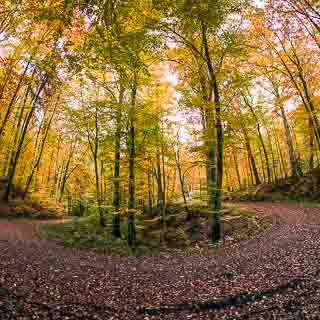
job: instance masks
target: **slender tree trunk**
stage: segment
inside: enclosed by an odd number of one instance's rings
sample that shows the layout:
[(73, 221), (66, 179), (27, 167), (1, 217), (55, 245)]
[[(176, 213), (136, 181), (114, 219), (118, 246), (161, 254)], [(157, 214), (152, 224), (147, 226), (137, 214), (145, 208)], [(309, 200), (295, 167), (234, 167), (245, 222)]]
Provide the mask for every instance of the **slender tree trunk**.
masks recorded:
[(185, 211), (186, 210), (188, 214), (189, 213), (187, 201), (184, 189), (185, 188), (184, 183), (184, 178), (182, 172), (180, 160), (180, 151), (178, 147), (178, 150), (176, 152), (176, 163), (178, 171), (179, 179), (180, 184), (181, 192), (183, 199), (185, 207)]
[(152, 176), (152, 194), (153, 198), (151, 199), (153, 199), (153, 203), (156, 203), (157, 199), (156, 200), (155, 187), (155, 182), (156, 184), (155, 179), (156, 175), (155, 170)]
[(252, 166), (251, 160), (249, 155), (247, 151), (248, 168), (248, 175), (250, 176), (251, 184), (252, 185), (254, 185), (255, 184), (253, 171)]
[(95, 136), (92, 143), (91, 138), (90, 139), (89, 129), (87, 129), (87, 135), (88, 141), (91, 151), (94, 163), (95, 177), (96, 199), (99, 215), (99, 221), (101, 226), (104, 227), (106, 226), (106, 223), (103, 211), (101, 205), (101, 196), (100, 187), (99, 168), (98, 164), (99, 144), (99, 136), (98, 115), (98, 110), (96, 105), (95, 110)]
[(224, 141), (221, 114), (220, 94), (219, 91), (218, 83), (211, 59), (207, 37), (207, 27), (205, 22), (201, 21), (202, 41), (204, 48), (207, 67), (210, 78), (209, 84), (210, 90), (208, 97), (208, 101), (211, 101), (212, 94), (214, 98), (214, 102), (215, 120), (213, 116), (213, 110), (209, 111), (210, 115), (207, 123), (209, 138), (216, 137), (216, 144), (217, 150), (215, 154), (214, 144), (209, 139), (208, 152), (209, 173), (208, 190), (209, 207), (212, 211), (212, 217), (211, 234), (212, 242), (216, 242), (220, 240), (221, 236), (220, 216), (221, 206), (223, 175), (223, 145)]
[(311, 171), (314, 167), (314, 136), (312, 128), (312, 121), (313, 120), (309, 119), (309, 125), (310, 131), (309, 135), (310, 139), (309, 144), (310, 148), (309, 163), (309, 168)]
[(215, 197), (214, 204), (214, 208), (212, 224), (212, 241), (215, 242), (220, 240), (221, 234), (220, 217), (220, 213), (222, 205), (222, 192), (224, 167), (223, 166), (223, 157), (224, 137), (221, 114), (220, 96), (216, 77), (213, 78), (214, 92), (214, 98), (216, 117), (216, 128), (217, 134), (216, 132), (217, 142), (217, 173), (216, 171), (217, 179)]
[(51, 192), (52, 196), (55, 194), (56, 200), (57, 202), (58, 198), (58, 185), (59, 167), (59, 157), (61, 145), (61, 135), (59, 135), (58, 138), (57, 146), (57, 150), (55, 162), (54, 176), (54, 180)]
[(67, 180), (67, 176), (70, 165), (70, 164), (72, 157), (72, 153), (74, 152), (70, 152), (70, 155), (67, 161), (66, 166), (63, 171), (63, 175), (61, 177), (60, 189), (59, 194), (59, 202), (62, 202), (63, 197)]
[(121, 155), (120, 151), (121, 137), (121, 122), (122, 114), (121, 109), (123, 101), (123, 90), (121, 89), (120, 93), (119, 102), (119, 106), (116, 112), (116, 124), (115, 145), (115, 149), (114, 172), (114, 179), (113, 188), (114, 186), (113, 195), (113, 206), (114, 208), (112, 224), (113, 226), (113, 236), (117, 238), (121, 238), (120, 223), (120, 180), (119, 182), (120, 174), (120, 161)]
[(40, 84), (36, 94), (32, 102), (31, 107), (31, 108), (25, 119), (23, 128), (18, 145), (17, 150), (10, 164), (8, 178), (8, 182), (6, 190), (4, 194), (3, 199), (5, 202), (8, 202), (13, 182), (15, 175), (17, 165), (22, 149), (30, 122), (35, 110), (37, 103), (42, 91), (44, 88), (47, 82), (48, 78), (47, 74), (44, 79)]
[(148, 170), (147, 176), (148, 186), (148, 203), (149, 211), (151, 214), (153, 207), (152, 190), (152, 178), (151, 173), (149, 167)]
[(157, 170), (157, 180), (158, 198), (158, 206), (160, 210), (162, 216), (164, 205), (163, 187), (162, 180), (163, 180), (161, 168), (160, 153), (160, 152), (161, 151), (157, 150), (156, 160)]
[(50, 117), (49, 121), (45, 130), (44, 136), (42, 140), (37, 158), (32, 168), (32, 170), (30, 175), (28, 178), (23, 195), (23, 199), (25, 197), (28, 191), (33, 178), (35, 172), (38, 168), (41, 160), (44, 148), (49, 131), (50, 130), (52, 121), (55, 114), (59, 99), (58, 99), (54, 107), (54, 109)]
[(258, 172), (256, 164), (252, 151), (248, 134), (246, 129), (244, 127), (242, 130), (245, 140), (245, 144), (249, 159), (252, 169), (255, 180), (255, 184), (257, 185), (261, 184), (261, 181)]
[(171, 193), (171, 197), (173, 197), (175, 193), (176, 181), (176, 175), (177, 171), (176, 173), (176, 168), (174, 168), (173, 173), (173, 177), (172, 181), (173, 180)]
[(299, 166), (294, 149), (293, 145), (293, 141), (289, 126), (289, 125), (285, 112), (284, 108), (282, 104), (280, 104), (280, 108), (281, 116), (283, 123), (283, 127), (284, 125), (286, 139), (288, 150), (289, 157), (291, 168), (291, 175), (295, 177), (300, 175), (299, 174), (300, 170), (299, 171)]
[[(268, 179), (268, 183), (271, 183), (272, 179), (271, 169), (270, 166), (268, 152), (267, 152), (263, 137), (261, 131), (259, 120), (251, 104), (246, 97), (244, 97), (246, 105), (249, 106), (251, 112), (256, 121), (257, 125), (257, 131), (260, 143), (262, 147), (265, 160), (266, 164), (267, 174)], [(262, 169), (264, 173), (264, 169), (262, 167)]]
[(259, 152), (261, 165), (261, 170), (263, 178), (263, 182), (266, 183), (267, 181), (265, 171), (264, 159), (261, 148), (261, 145), (258, 145)]
[(169, 187), (169, 179), (167, 182), (166, 178), (165, 165), (164, 150), (163, 141), (163, 137), (161, 134), (161, 152), (162, 168), (163, 186), (163, 199), (162, 218), (162, 228), (163, 240), (165, 240), (164, 234), (165, 236), (166, 232), (166, 213), (167, 197), (166, 192), (167, 194), (167, 184)]
[(129, 179), (128, 185), (129, 185), (128, 211), (128, 243), (131, 248), (135, 248), (136, 237), (135, 222), (135, 133), (134, 116), (136, 101), (136, 96), (137, 90), (136, 85), (136, 78), (134, 78), (133, 83), (131, 102), (131, 108), (129, 112), (129, 130), (128, 145)]
[[(306, 79), (305, 79), (303, 67), (301, 64), (297, 55), (295, 54), (297, 71), (296, 74), (291, 71), (286, 62), (278, 52), (280, 60), (285, 68), (290, 79), (301, 99), (303, 103), (305, 110), (309, 115), (312, 120), (313, 127), (315, 139), (317, 143), (319, 150), (320, 148), (320, 126), (319, 121), (316, 115), (314, 106)], [(302, 89), (296, 77), (297, 75), (302, 85)]]
[(162, 174), (161, 165), (160, 154), (159, 147), (158, 147), (156, 159), (157, 171), (157, 179), (158, 199), (158, 206), (160, 210), (161, 218), (161, 223), (162, 227), (160, 241), (163, 242), (164, 240), (164, 227), (163, 229), (164, 221), (164, 212), (165, 208), (164, 203), (165, 202), (164, 198), (164, 194), (163, 185), (162, 183), (164, 178)]
[(54, 186), (55, 190), (53, 192), (55, 193), (56, 201), (57, 202), (59, 201), (60, 203), (60, 197), (62, 200), (61, 193), (61, 187), (62, 175), (64, 171), (64, 166), (65, 162), (63, 159), (61, 166), (59, 165), (56, 169), (55, 181)]
[(239, 169), (237, 157), (235, 149), (233, 149), (233, 157), (235, 168), (236, 173), (239, 186), (240, 191), (242, 187), (240, 174)]
[(98, 208), (100, 220), (100, 224), (102, 227), (106, 227), (106, 224), (104, 214), (101, 206), (101, 202), (100, 183), (99, 175), (98, 162), (98, 155), (96, 152), (94, 155), (94, 162), (95, 176), (96, 194)]
[(283, 175), (286, 180), (288, 177), (288, 176), (286, 168), (284, 161), (283, 154), (281, 150), (281, 148), (278, 137), (277, 133), (273, 124), (272, 123), (272, 128), (276, 142), (276, 146), (277, 148), (280, 161), (279, 160), (280, 166), (280, 172), (282, 168), (282, 177)]
[(165, 164), (164, 153), (163, 142), (161, 142), (161, 151), (162, 169), (162, 178), (163, 186), (163, 204), (164, 210), (163, 214), (165, 214), (166, 202), (166, 196), (167, 184), (165, 170)]
[(268, 138), (268, 142), (270, 149), (272, 160), (272, 168), (273, 176), (274, 180), (277, 180), (277, 168), (276, 161), (275, 157), (274, 152), (272, 141), (269, 129), (270, 128), (266, 127), (267, 136)]
[(49, 190), (49, 186), (51, 178), (52, 163), (53, 163), (54, 150), (52, 150), (50, 157), (48, 169), (48, 174), (46, 180), (46, 189)]
[[(25, 93), (22, 105), (21, 105), (19, 114), (15, 130), (13, 143), (12, 144), (10, 155), (8, 158), (7, 164), (5, 165), (4, 170), (4, 175), (7, 175), (7, 171), (10, 166), (11, 161), (12, 161), (15, 154), (19, 137), (21, 130), (21, 126), (23, 118), (23, 115), (25, 110), (25, 106), (29, 95), (30, 89), (30, 85), (28, 85), (28, 86)], [(8, 153), (9, 151), (10, 147), (8, 145)]]
[(105, 194), (106, 190), (104, 188), (104, 175), (105, 171), (104, 166), (104, 162), (102, 158), (100, 161), (100, 187), (101, 195), (101, 199), (102, 205), (105, 201)]
[(318, 147), (320, 150), (320, 126), (319, 121), (317, 117), (315, 107), (312, 100), (309, 90), (309, 88), (302, 71), (302, 67), (300, 66), (299, 70), (298, 75), (302, 83), (305, 97), (306, 102), (307, 100), (306, 110), (309, 114), (310, 119), (313, 124), (314, 133), (316, 141), (317, 141)]
[(268, 183), (271, 183), (272, 181), (272, 175), (271, 171), (269, 158), (268, 154), (264, 141), (261, 131), (260, 124), (257, 124), (257, 129), (259, 137), (259, 140), (263, 150), (264, 157), (266, 162), (266, 166), (267, 172)]

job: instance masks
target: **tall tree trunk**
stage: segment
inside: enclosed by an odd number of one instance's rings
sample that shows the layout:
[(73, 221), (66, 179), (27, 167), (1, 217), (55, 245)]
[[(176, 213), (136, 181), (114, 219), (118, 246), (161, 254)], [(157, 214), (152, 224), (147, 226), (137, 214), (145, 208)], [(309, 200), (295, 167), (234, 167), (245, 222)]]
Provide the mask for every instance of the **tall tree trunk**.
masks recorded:
[(102, 227), (106, 227), (106, 224), (103, 210), (101, 205), (102, 205), (101, 201), (100, 182), (99, 176), (98, 161), (98, 156), (96, 152), (94, 155), (94, 161), (95, 179), (96, 193), (97, 203), (99, 215), (99, 220), (100, 224)]
[[(11, 160), (12, 162), (14, 155), (15, 157), (15, 152), (17, 147), (18, 139), (19, 141), (19, 136), (21, 131), (21, 127), (23, 118), (24, 110), (25, 112), (25, 107), (30, 91), (30, 86), (29, 84), (26, 90), (22, 104), (20, 107), (20, 110), (18, 118), (16, 125), (13, 142), (11, 147), (11, 151), (9, 156), (8, 159), (7, 163), (4, 167), (4, 175), (7, 175), (7, 171), (10, 166)], [(10, 149), (10, 146), (8, 146), (8, 153)]]
[(235, 151), (233, 148), (233, 157), (235, 168), (236, 173), (239, 186), (239, 190), (241, 190), (242, 187), (240, 173), (238, 163), (237, 156)]
[(162, 180), (163, 180), (161, 168), (160, 153), (159, 148), (157, 151), (156, 158), (157, 176), (157, 182), (158, 200), (158, 207), (160, 210), (162, 216), (162, 211), (164, 206), (163, 187)]
[(176, 181), (176, 172), (177, 174), (176, 169), (175, 167), (173, 170), (173, 173), (172, 184), (171, 197), (173, 197), (175, 193)]
[(58, 186), (59, 168), (59, 157), (61, 146), (62, 137), (59, 133), (57, 145), (57, 151), (55, 161), (54, 178), (53, 187), (52, 185), (51, 195), (55, 194), (56, 201), (58, 201)]
[(104, 188), (105, 184), (104, 183), (104, 175), (105, 173), (104, 162), (102, 158), (100, 161), (100, 185), (101, 199), (102, 205), (105, 201), (105, 196), (106, 190)]
[[(303, 67), (301, 63), (297, 54), (295, 54), (295, 63), (297, 71), (296, 73), (293, 73), (284, 59), (278, 51), (277, 54), (284, 67), (285, 68), (290, 79), (301, 99), (303, 103), (305, 111), (307, 112), (312, 122), (314, 133), (315, 139), (317, 143), (319, 150), (320, 148), (320, 124), (315, 112), (315, 108), (313, 103), (307, 82), (305, 78)], [(298, 82), (297, 76), (301, 83), (302, 89)], [(284, 47), (282, 43), (283, 50), (286, 51)]]
[(128, 145), (129, 179), (128, 186), (129, 184), (128, 212), (128, 243), (131, 248), (135, 248), (136, 235), (135, 224), (135, 130), (134, 117), (136, 101), (137, 88), (136, 77), (134, 77), (133, 84), (131, 102), (131, 107), (129, 113), (129, 128)]
[(305, 103), (306, 109), (306, 110), (309, 114), (309, 118), (310, 118), (313, 125), (314, 133), (318, 146), (318, 149), (320, 149), (320, 126), (319, 121), (316, 114), (316, 110), (314, 104), (312, 100), (311, 94), (310, 94), (308, 85), (305, 79), (302, 68), (299, 64), (299, 70), (298, 75), (302, 83), (306, 102), (307, 102), (307, 106)]
[(121, 238), (120, 223), (121, 223), (120, 218), (120, 180), (119, 182), (120, 174), (120, 159), (121, 155), (120, 150), (121, 144), (120, 146), (121, 140), (121, 122), (122, 114), (121, 109), (123, 101), (123, 90), (121, 87), (120, 91), (119, 102), (119, 106), (116, 111), (116, 122), (115, 145), (115, 149), (114, 154), (115, 158), (114, 163), (114, 176), (113, 189), (114, 187), (113, 194), (113, 208), (114, 208), (112, 224), (113, 226), (113, 236), (117, 238)]
[(64, 194), (66, 183), (69, 178), (74, 171), (75, 171), (78, 166), (79, 165), (75, 165), (70, 171), (69, 169), (70, 165), (73, 155), (73, 151), (71, 151), (65, 168), (63, 172), (63, 175), (61, 179), (60, 188), (60, 193), (59, 202), (62, 202), (62, 199)]
[(162, 173), (163, 191), (163, 202), (164, 210), (165, 212), (166, 204), (166, 196), (167, 184), (165, 170), (165, 164), (164, 153), (163, 142), (161, 142), (161, 155)]
[(164, 149), (163, 142), (163, 138), (162, 134), (164, 133), (161, 133), (161, 154), (162, 166), (162, 170), (163, 194), (163, 201), (162, 216), (161, 221), (162, 219), (162, 229), (163, 241), (164, 239), (165, 241), (164, 236), (166, 232), (166, 203), (167, 199), (166, 195), (167, 187), (167, 183), (165, 169)]
[(310, 138), (309, 143), (310, 152), (309, 159), (309, 168), (311, 171), (314, 167), (314, 136), (312, 128), (312, 121), (313, 120), (309, 119), (309, 126), (310, 130), (309, 135)]
[(214, 92), (214, 98), (216, 117), (216, 128), (217, 134), (216, 132), (217, 142), (217, 173), (216, 171), (217, 179), (216, 190), (215, 194), (214, 209), (212, 227), (212, 241), (215, 242), (220, 240), (221, 234), (220, 236), (221, 231), (220, 220), (220, 213), (222, 205), (222, 192), (224, 167), (223, 166), (223, 158), (224, 136), (222, 122), (221, 114), (221, 110), (220, 97), (218, 85), (216, 77), (213, 78)]
[(210, 91), (208, 97), (208, 102), (211, 102), (212, 96), (214, 97), (214, 102), (215, 120), (213, 114), (213, 110), (208, 110), (210, 114), (207, 124), (209, 137), (214, 140), (213, 136), (216, 136), (216, 143), (217, 151), (215, 154), (214, 145), (209, 139), (208, 151), (209, 175), (208, 188), (208, 197), (209, 207), (212, 212), (211, 237), (213, 243), (220, 240), (221, 236), (220, 216), (222, 192), (223, 174), (223, 131), (221, 115), (221, 109), (219, 88), (218, 83), (211, 59), (207, 37), (207, 27), (205, 22), (201, 21), (201, 25), (202, 41), (204, 49), (207, 67), (210, 79), (209, 82)]
[(263, 178), (263, 182), (266, 183), (267, 181), (265, 172), (265, 168), (264, 159), (261, 148), (261, 147), (260, 143), (258, 146), (260, 159), (261, 165), (261, 170)]
[(152, 187), (152, 178), (151, 173), (149, 167), (148, 169), (147, 177), (148, 187), (148, 202), (149, 212), (151, 213), (153, 208), (153, 204)]
[(59, 202), (62, 202), (63, 197), (67, 180), (67, 176), (70, 165), (70, 164), (72, 157), (72, 153), (74, 152), (70, 152), (70, 155), (67, 161), (66, 166), (67, 167), (63, 168), (63, 173), (61, 177), (59, 196)]
[(258, 172), (255, 159), (254, 158), (252, 151), (248, 134), (246, 129), (242, 127), (242, 131), (245, 139), (245, 144), (248, 155), (252, 169), (255, 180), (255, 184), (257, 185), (261, 184), (261, 181)]
[(247, 152), (248, 168), (248, 175), (250, 176), (251, 184), (252, 185), (254, 185), (255, 184), (253, 171), (252, 166), (251, 160), (248, 152)]
[[(260, 143), (262, 147), (265, 160), (266, 164), (267, 174), (268, 179), (268, 183), (271, 183), (272, 179), (272, 177), (269, 159), (268, 152), (267, 152), (263, 137), (261, 131), (259, 120), (251, 104), (245, 96), (244, 98), (245, 102), (248, 107), (249, 107), (252, 114), (256, 121), (257, 125), (257, 131)], [(263, 171), (264, 173), (264, 169), (262, 169)]]
[(13, 158), (10, 164), (8, 177), (8, 181), (6, 189), (3, 198), (4, 202), (8, 202), (15, 175), (17, 165), (22, 149), (30, 122), (35, 110), (37, 103), (42, 91), (44, 88), (46, 84), (48, 79), (48, 75), (46, 75), (44, 79), (40, 84), (36, 94), (33, 99), (32, 101), (31, 108), (25, 119), (22, 132), (19, 141), (17, 149)]
[(270, 149), (272, 160), (272, 168), (273, 176), (274, 180), (277, 180), (277, 168), (276, 161), (273, 148), (273, 145), (269, 128), (267, 126), (266, 128), (267, 136), (268, 138), (268, 142)]
[(87, 129), (87, 137), (88, 141), (91, 151), (94, 163), (95, 178), (96, 198), (97, 205), (99, 214), (99, 221), (101, 226), (104, 227), (106, 226), (106, 223), (103, 210), (102, 211), (101, 202), (100, 182), (99, 173), (98, 159), (99, 149), (99, 136), (98, 115), (98, 109), (96, 105), (95, 110), (95, 135), (93, 141), (91, 141), (90, 135), (89, 133), (89, 129)]
[(279, 160), (280, 166), (280, 172), (282, 169), (282, 177), (283, 175), (286, 180), (288, 178), (287, 169), (285, 165), (283, 155), (280, 144), (277, 133), (275, 129), (274, 124), (272, 124), (272, 128), (276, 143), (276, 146), (277, 148), (280, 161)]
[(181, 192), (183, 199), (186, 212), (189, 213), (187, 201), (184, 188), (185, 188), (184, 183), (184, 178), (182, 172), (180, 160), (180, 151), (179, 146), (176, 152), (176, 165), (178, 170), (179, 180), (180, 184)]
[(258, 122), (257, 127), (257, 129), (260, 143), (262, 147), (264, 156), (266, 163), (267, 175), (268, 179), (268, 183), (271, 183), (272, 181), (272, 176), (269, 159), (268, 153), (265, 145), (263, 137), (261, 131), (260, 125)]
[(299, 165), (296, 156), (293, 145), (293, 141), (289, 125), (284, 108), (282, 104), (279, 105), (284, 128), (285, 130), (286, 141), (288, 149), (288, 153), (291, 167), (291, 175), (295, 177), (300, 175), (301, 169), (299, 169)]
[(24, 199), (28, 191), (33, 178), (35, 172), (38, 168), (41, 160), (44, 148), (49, 131), (50, 127), (51, 129), (51, 124), (56, 111), (57, 106), (59, 101), (59, 97), (54, 107), (54, 109), (50, 117), (47, 125), (45, 131), (44, 136), (41, 143), (38, 155), (34, 164), (32, 168), (31, 174), (29, 175), (25, 188), (23, 195), (23, 197)]

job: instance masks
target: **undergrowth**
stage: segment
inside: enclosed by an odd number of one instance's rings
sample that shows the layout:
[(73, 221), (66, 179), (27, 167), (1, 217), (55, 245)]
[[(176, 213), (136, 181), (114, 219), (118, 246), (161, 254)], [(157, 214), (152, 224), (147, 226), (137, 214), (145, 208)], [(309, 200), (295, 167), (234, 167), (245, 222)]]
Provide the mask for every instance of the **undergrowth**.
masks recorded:
[[(137, 215), (136, 223), (137, 235), (137, 240), (135, 250), (132, 250), (127, 244), (127, 225), (124, 217), (121, 226), (122, 239), (114, 239), (112, 236), (112, 227), (110, 223), (104, 228), (99, 225), (99, 218), (97, 214), (93, 214), (85, 217), (71, 219), (63, 224), (47, 224), (42, 226), (41, 231), (42, 238), (57, 241), (68, 247), (74, 247), (84, 249), (93, 249), (110, 255), (125, 256), (129, 256), (133, 255), (138, 256), (150, 256), (172, 253), (176, 255), (182, 254), (187, 255), (201, 254), (210, 249), (214, 249), (224, 245), (223, 241), (217, 245), (210, 245), (208, 239), (199, 239), (195, 241), (191, 240), (190, 229), (193, 223), (185, 220), (187, 216), (185, 211), (178, 213), (171, 208), (172, 214), (167, 216), (167, 234), (171, 235), (171, 239), (167, 240), (165, 244), (160, 242), (161, 226), (160, 219), (157, 217), (150, 220), (144, 220), (142, 215)], [(235, 227), (231, 231), (239, 234), (226, 237), (229, 241), (243, 240), (255, 235), (271, 226), (270, 222), (263, 219), (257, 218), (254, 212), (240, 207), (233, 204), (225, 204), (221, 213), (221, 219), (222, 223), (232, 224), (236, 225), (237, 221), (241, 220), (243, 225), (239, 228)], [(192, 216), (196, 216), (201, 220), (196, 220), (199, 224), (208, 225), (209, 221), (209, 212), (198, 203), (191, 208)], [(111, 217), (107, 215), (107, 221), (112, 221)]]

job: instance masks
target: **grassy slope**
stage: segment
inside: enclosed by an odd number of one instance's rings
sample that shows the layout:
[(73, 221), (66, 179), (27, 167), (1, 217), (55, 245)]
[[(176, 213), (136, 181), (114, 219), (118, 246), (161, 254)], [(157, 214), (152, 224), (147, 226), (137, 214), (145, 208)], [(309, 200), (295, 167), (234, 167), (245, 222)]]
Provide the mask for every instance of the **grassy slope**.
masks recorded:
[[(75, 220), (68, 221), (64, 224), (48, 224), (43, 226), (41, 230), (42, 237), (46, 239), (59, 241), (66, 246), (81, 248), (93, 248), (111, 255), (118, 255), (122, 256), (133, 255), (157, 255), (166, 252), (177, 254), (198, 254), (210, 247), (208, 244), (209, 235), (207, 232), (209, 223), (207, 210), (199, 207), (195, 204), (192, 208), (193, 215), (196, 217), (186, 222), (186, 214), (182, 208), (174, 208), (177, 210), (172, 214), (167, 216), (167, 240), (166, 245), (160, 243), (161, 223), (159, 218), (144, 220), (142, 216), (138, 216), (136, 221), (137, 229), (137, 247), (135, 253), (127, 246), (126, 237), (126, 222), (122, 220), (122, 239), (112, 239), (111, 234), (111, 224), (106, 228), (99, 227), (98, 215), (93, 215)], [(253, 212), (248, 210), (243, 209), (235, 205), (227, 204), (222, 211), (222, 222), (226, 241), (235, 242), (253, 237), (258, 233), (270, 227), (271, 223), (270, 219), (259, 217)], [(197, 229), (197, 234), (196, 241), (193, 237), (192, 229)], [(111, 221), (111, 217), (108, 217), (108, 221)]]

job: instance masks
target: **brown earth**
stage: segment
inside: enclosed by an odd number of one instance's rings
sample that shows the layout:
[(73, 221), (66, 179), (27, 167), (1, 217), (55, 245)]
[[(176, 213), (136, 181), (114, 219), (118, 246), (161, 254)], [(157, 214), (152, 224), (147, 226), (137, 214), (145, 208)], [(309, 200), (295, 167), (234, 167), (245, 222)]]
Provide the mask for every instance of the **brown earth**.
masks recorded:
[(306, 209), (299, 205), (287, 204), (251, 203), (242, 205), (256, 210), (259, 214), (272, 216), (278, 222), (273, 227), (256, 238), (224, 249), (213, 249), (206, 256), (166, 257), (112, 257), (92, 252), (62, 247), (56, 243), (38, 239), (37, 232), (40, 222), (35, 220), (31, 222), (0, 220), (0, 319), (320, 319), (320, 209), (310, 208)]

